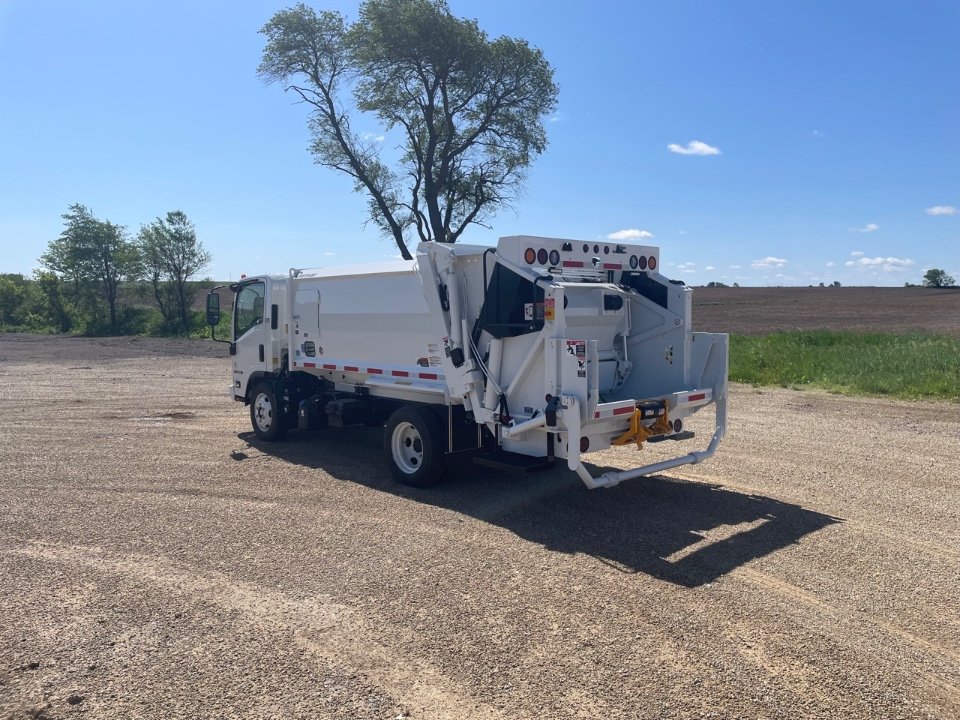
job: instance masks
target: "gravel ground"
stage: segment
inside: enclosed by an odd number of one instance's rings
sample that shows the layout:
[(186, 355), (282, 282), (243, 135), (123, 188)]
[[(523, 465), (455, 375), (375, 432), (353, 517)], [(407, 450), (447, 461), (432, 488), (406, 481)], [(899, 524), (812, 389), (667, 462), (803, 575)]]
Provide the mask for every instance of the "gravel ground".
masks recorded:
[[(244, 408), (227, 397), (230, 369), (219, 345), (134, 339), (93, 340), (3, 335), (0, 346), (0, 718), (710, 718), (960, 718), (960, 405), (854, 399), (809, 392), (733, 387), (730, 434), (714, 460), (608, 490), (588, 491), (564, 469), (525, 477), (472, 469), (431, 490), (404, 489), (388, 481), (376, 429), (360, 428), (299, 437), (269, 447), (252, 440)], [(593, 456), (600, 466), (627, 467), (638, 462), (635, 450), (619, 449)], [(666, 451), (662, 444), (643, 451), (648, 460)]]

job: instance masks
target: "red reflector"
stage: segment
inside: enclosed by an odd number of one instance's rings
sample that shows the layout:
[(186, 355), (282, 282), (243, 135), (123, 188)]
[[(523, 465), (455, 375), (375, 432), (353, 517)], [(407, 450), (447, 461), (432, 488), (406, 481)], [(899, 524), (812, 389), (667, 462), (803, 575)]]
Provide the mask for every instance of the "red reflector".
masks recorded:
[(651, 256), (648, 261), (648, 266), (650, 270), (654, 270), (655, 269), (657, 265), (657, 261), (656, 257), (652, 256)]
[(392, 376), (399, 377), (408, 377), (409, 375), (410, 374), (406, 371), (397, 370), (393, 370), (391, 373)]
[(603, 269), (610, 270), (618, 270), (622, 269), (622, 263), (603, 263)]
[(419, 378), (424, 379), (434, 380), (438, 379), (438, 375), (434, 373), (419, 373)]
[(305, 362), (304, 364), (303, 362), (303, 367), (308, 368), (315, 368), (316, 364), (315, 363)]
[(537, 261), (542, 265), (547, 264), (548, 260), (548, 250), (541, 248), (537, 254)]
[(524, 260), (529, 264), (535, 264), (537, 252), (532, 248), (526, 248), (524, 255)]
[(706, 395), (705, 393), (700, 393), (688, 396), (687, 401), (692, 402), (701, 400), (705, 399)]
[(323, 364), (323, 369), (332, 370), (336, 370), (336, 365), (334, 364)]
[(596, 411), (594, 416), (595, 420), (596, 418), (600, 418), (600, 414), (599, 411)]
[(372, 374), (381, 374), (383, 373), (383, 369), (373, 368), (367, 368), (367, 373)]
[(562, 264), (564, 268), (565, 267), (577, 268), (581, 268), (585, 265), (582, 261), (564, 260)]
[(636, 408), (631, 406), (629, 407), (623, 407), (614, 409), (612, 412), (613, 415), (632, 414)]
[(344, 371), (347, 372), (358, 372), (359, 368), (356, 366), (344, 366)]

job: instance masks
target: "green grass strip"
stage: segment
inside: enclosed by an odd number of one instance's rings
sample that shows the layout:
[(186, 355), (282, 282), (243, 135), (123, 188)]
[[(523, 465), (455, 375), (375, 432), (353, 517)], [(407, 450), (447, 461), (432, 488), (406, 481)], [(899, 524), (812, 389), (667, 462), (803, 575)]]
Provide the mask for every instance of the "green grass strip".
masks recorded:
[(960, 401), (960, 340), (940, 335), (906, 335), (825, 331), (794, 331), (755, 337), (733, 335), (730, 339), (730, 380), (759, 386), (814, 387), (845, 394), (887, 396), (901, 398), (938, 398)]

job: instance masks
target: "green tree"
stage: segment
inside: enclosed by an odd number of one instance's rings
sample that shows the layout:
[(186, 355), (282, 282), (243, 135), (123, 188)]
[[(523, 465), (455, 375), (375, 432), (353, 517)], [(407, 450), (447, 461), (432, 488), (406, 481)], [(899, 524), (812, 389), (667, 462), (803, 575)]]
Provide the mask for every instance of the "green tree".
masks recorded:
[(20, 324), (18, 317), (27, 294), (26, 281), (21, 274), (7, 273), (0, 275), (0, 326), (12, 326)]
[(74, 326), (73, 314), (63, 296), (64, 283), (54, 272), (37, 270), (34, 274), (34, 278), (40, 299), (38, 316), (42, 324), (47, 327), (51, 326), (63, 333), (69, 332)]
[[(454, 243), (471, 223), (482, 225), (497, 209), (517, 198), (530, 163), (546, 149), (547, 139), (542, 119), (556, 108), (557, 88), (551, 67), (540, 50), (517, 38), (501, 37), (491, 40), (475, 21), (455, 18), (444, 0), (368, 0), (361, 5), (358, 21), (350, 25), (339, 12), (314, 10), (302, 4), (277, 12), (261, 30), (267, 40), (258, 73), (269, 82), (281, 82), (311, 108), (312, 151), (317, 163), (351, 176), (356, 190), (368, 193), (370, 220), (386, 235), (392, 237), (404, 258), (411, 259), (407, 244), (413, 229), (419, 239)], [(377, 119), (386, 131), (397, 130), (403, 139), (397, 168), (389, 168), (373, 135), (355, 130), (347, 105), (351, 97), (355, 110)]]
[(954, 279), (943, 270), (938, 268), (930, 268), (924, 275), (922, 283), (923, 287), (932, 287), (936, 288), (949, 287), (954, 287), (956, 283)]
[(210, 263), (211, 257), (197, 238), (195, 227), (181, 210), (168, 212), (165, 218), (157, 218), (153, 223), (141, 227), (137, 242), (144, 275), (151, 284), (154, 298), (169, 330), (189, 331), (191, 327), (191, 308), (196, 292), (189, 282)]
[(129, 240), (125, 228), (107, 221), (98, 220), (86, 206), (74, 203), (63, 217), (65, 225), (60, 237), (50, 243), (40, 262), (46, 271), (71, 285), (74, 303), (89, 310), (96, 317), (100, 300), (105, 304), (109, 318), (109, 328), (112, 333), (117, 331), (117, 304), (121, 280), (137, 276), (138, 258), (135, 248)]

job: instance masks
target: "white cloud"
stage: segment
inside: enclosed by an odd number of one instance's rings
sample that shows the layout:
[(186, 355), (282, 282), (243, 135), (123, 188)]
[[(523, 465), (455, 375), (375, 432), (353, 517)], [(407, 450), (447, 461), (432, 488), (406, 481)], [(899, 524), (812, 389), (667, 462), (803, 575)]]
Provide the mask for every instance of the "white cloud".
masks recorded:
[(685, 262), (677, 265), (677, 270), (682, 273), (692, 273), (696, 272), (695, 263), (689, 262)]
[(925, 212), (929, 215), (933, 216), (948, 215), (954, 215), (958, 213), (958, 209), (956, 207), (947, 205), (938, 205), (926, 209)]
[(865, 269), (882, 270), (886, 272), (892, 272), (901, 271), (916, 263), (912, 259), (891, 257), (876, 257), (872, 258), (863, 256), (855, 260), (846, 261), (845, 265), (849, 267), (855, 267), (859, 269)]
[(323, 253), (324, 256), (334, 256), (337, 254), (334, 252), (328, 251)]
[(813, 137), (817, 138), (821, 138), (825, 137), (825, 134), (819, 130), (815, 129), (811, 133)]
[(556, 112), (548, 118), (548, 122), (555, 123), (564, 121), (567, 118), (564, 114), (558, 111)]
[(869, 233), (879, 230), (879, 225), (873, 223), (869, 223), (864, 226), (857, 228), (852, 228), (848, 229), (852, 232), (856, 232)]
[(650, 231), (631, 228), (617, 231), (606, 235), (607, 239), (618, 241), (639, 239), (652, 238), (655, 237)]
[(865, 252), (857, 250), (851, 252), (851, 256), (855, 257), (859, 257), (864, 256)]
[(686, 155), (694, 155), (703, 156), (718, 155), (722, 152), (717, 148), (698, 140), (693, 140), (684, 146), (674, 143), (667, 145), (669, 151), (677, 154)]
[(713, 271), (717, 269), (713, 266), (709, 265), (704, 268), (706, 272), (707, 271)]
[(826, 267), (834, 267), (835, 265), (836, 264), (832, 261), (828, 261), (826, 264)]
[(736, 270), (741, 269), (742, 266), (740, 265), (730, 265), (729, 268), (732, 269)]
[(785, 259), (778, 258), (771, 256), (758, 260), (752, 261), (751, 266), (756, 269), (777, 268), (783, 267), (789, 262)]
[(362, 139), (368, 141), (372, 141), (378, 143), (382, 143), (386, 137), (381, 134), (377, 134), (370, 132), (362, 132), (361, 135)]

